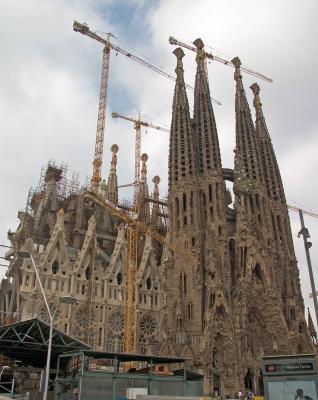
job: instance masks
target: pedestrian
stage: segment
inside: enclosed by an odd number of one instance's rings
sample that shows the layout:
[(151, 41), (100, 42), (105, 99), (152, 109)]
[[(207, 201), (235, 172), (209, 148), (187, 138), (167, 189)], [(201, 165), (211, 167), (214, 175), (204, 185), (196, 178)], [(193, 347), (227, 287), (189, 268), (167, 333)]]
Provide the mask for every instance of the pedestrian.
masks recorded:
[(252, 391), (249, 391), (247, 394), (247, 400), (253, 400), (254, 399), (254, 395)]

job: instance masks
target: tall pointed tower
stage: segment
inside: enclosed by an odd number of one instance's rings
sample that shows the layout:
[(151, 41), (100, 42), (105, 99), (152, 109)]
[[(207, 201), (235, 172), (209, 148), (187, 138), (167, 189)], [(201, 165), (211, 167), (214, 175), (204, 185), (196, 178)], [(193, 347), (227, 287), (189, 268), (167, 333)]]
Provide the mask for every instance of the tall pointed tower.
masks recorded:
[(238, 384), (238, 375), (234, 371), (237, 364), (237, 355), (231, 307), (230, 266), (228, 243), (226, 202), (220, 152), (214, 114), (212, 106), (203, 50), (204, 45), (201, 39), (197, 39), (194, 43), (197, 48), (197, 66), (193, 120), (191, 121), (183, 78), (182, 49), (176, 49), (177, 63), (177, 77), (173, 104), (169, 160), (169, 197), (171, 216), (169, 233), (171, 240), (196, 253), (196, 265), (191, 265), (187, 259), (180, 260), (177, 254), (167, 264), (167, 301), (166, 314), (163, 324), (166, 336), (166, 348), (172, 353), (193, 358), (193, 366), (204, 370), (206, 393), (212, 394), (220, 390), (221, 386), (229, 392), (234, 391)]
[[(237, 364), (236, 354), (237, 355), (231, 306), (231, 279), (226, 194), (226, 189), (223, 174), (217, 129), (211, 99), (204, 52), (204, 44), (200, 38), (193, 42), (197, 49), (197, 67), (194, 97), (193, 129), (194, 141), (196, 145), (197, 171), (201, 212), (200, 217), (201, 247), (198, 251), (198, 261), (203, 272), (203, 294), (202, 303), (203, 315), (202, 319), (203, 327), (203, 335), (201, 342), (202, 357), (206, 380), (206, 391), (212, 393), (219, 391), (221, 383), (229, 392), (234, 390), (238, 377), (232, 370)], [(195, 345), (192, 350), (197, 351)]]
[[(233, 291), (233, 310), (237, 320), (235, 324), (242, 363), (241, 372), (247, 386), (253, 387), (257, 392), (260, 373), (260, 361), (263, 354), (286, 354), (295, 352), (294, 347), (299, 339), (306, 343), (306, 334), (290, 330), (284, 312), (286, 305), (284, 296), (285, 288), (290, 283), (291, 288), (289, 292), (292, 298), (299, 298), (299, 293), (296, 287), (299, 283), (298, 276), (294, 273), (292, 277), (282, 278), (286, 272), (284, 251), (281, 247), (283, 240), (274, 234), (275, 228), (273, 224), (275, 220), (274, 202), (278, 203), (283, 217), (287, 216), (287, 209), (278, 168), (275, 169), (275, 158), (272, 147), (268, 144), (269, 137), (261, 110), (259, 98), (254, 99), (254, 104), (257, 108), (257, 120), (255, 129), (246, 96), (240, 72), (240, 60), (236, 58), (232, 60), (235, 67), (234, 78), (236, 82), (235, 109), (236, 119), (236, 146), (234, 180), (236, 220), (236, 239), (235, 262), (236, 276)], [(298, 312), (299, 323), (303, 326), (304, 322), (304, 315), (299, 307)], [(286, 250), (288, 255), (288, 244), (286, 240)], [(265, 330), (268, 334), (264, 335)]]
[[(184, 53), (180, 47), (173, 51), (177, 58), (176, 81), (173, 103), (169, 155), (169, 226), (168, 237), (175, 242), (193, 252), (202, 246), (200, 228), (200, 210), (197, 169), (191, 121), (188, 102), (184, 80), (184, 73), (182, 60)], [(186, 354), (194, 358), (194, 354), (189, 346), (194, 337), (202, 334), (202, 320), (203, 274), (201, 265), (193, 265), (192, 261), (185, 258), (183, 260), (176, 252), (170, 260), (166, 259), (167, 267), (167, 301), (165, 313), (163, 317), (163, 335), (165, 339), (163, 345), (163, 351), (172, 354)]]
[(260, 152), (260, 156), (263, 167), (265, 182), (268, 198), (270, 220), (269, 229), (270, 247), (272, 250), (274, 267), (273, 272), (273, 279), (283, 306), (284, 317), (288, 328), (289, 334), (294, 337), (292, 346), (298, 349), (299, 352), (303, 352), (307, 345), (306, 341), (307, 337), (303, 337), (304, 313), (304, 308), (299, 279), (299, 273), (295, 256), (288, 212), (281, 175), (270, 136), (263, 113), (261, 100), (259, 94), (261, 89), (256, 82), (251, 86), (254, 96), (254, 104), (256, 115), (256, 135), (259, 142)]

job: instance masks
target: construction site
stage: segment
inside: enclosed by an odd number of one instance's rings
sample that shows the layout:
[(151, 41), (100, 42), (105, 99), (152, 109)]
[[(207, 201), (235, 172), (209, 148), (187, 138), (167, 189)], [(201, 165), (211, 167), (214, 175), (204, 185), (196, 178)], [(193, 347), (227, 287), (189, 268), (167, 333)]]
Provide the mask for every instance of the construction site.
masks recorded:
[[(103, 53), (94, 159), (90, 180), (81, 184), (77, 173), (69, 174), (67, 165), (50, 161), (41, 169), (39, 182), (28, 193), (25, 207), (17, 214), (21, 224), (14, 230), (9, 230), (6, 257), (10, 265), (0, 288), (0, 352), (9, 370), (15, 368), (12, 357), (21, 361), (21, 368), (33, 366), (38, 374), (45, 366), (46, 356), (32, 356), (32, 341), (27, 338), (36, 329), (47, 334), (50, 323), (54, 326), (51, 370), (56, 374), (54, 399), (137, 398), (122, 394), (136, 373), (140, 375), (134, 387), (145, 388), (140, 394), (187, 396), (233, 397), (243, 387), (259, 395), (264, 395), (261, 361), (264, 356), (316, 353), (317, 337), (311, 317), (307, 325), (288, 211), (296, 211), (314, 218), (318, 216), (287, 204), (280, 171), (263, 111), (259, 83), (252, 84), (254, 118), (248, 103), (243, 82), (244, 74), (252, 75), (259, 81), (272, 81), (267, 76), (242, 66), (239, 57), (227, 60), (207, 52), (201, 39), (196, 39), (191, 46), (171, 37), (176, 68), (173, 75), (113, 43), (111, 35), (104, 37), (92, 31), (88, 25), (74, 21), (74, 31), (101, 44)], [(126, 121), (135, 131), (134, 181), (119, 184), (117, 174), (117, 154), (121, 151), (116, 143), (111, 146), (111, 163), (106, 175), (103, 160), (110, 59), (113, 51), (175, 82), (170, 129), (152, 124), (139, 115), (134, 118), (114, 111), (111, 116)], [(234, 169), (223, 168), (213, 107), (218, 101), (211, 97), (207, 69), (207, 59), (233, 69), (235, 89), (235, 134)], [(169, 154), (162, 154), (162, 160), (168, 164), (168, 195), (160, 194), (160, 176), (148, 177), (147, 172), (148, 155), (141, 152), (141, 131), (142, 127), (167, 132), (170, 136)], [(194, 88), (185, 82), (183, 64), (184, 51), (195, 54), (197, 66)], [(23, 382), (20, 389), (37, 397), (41, 381), (40, 377)], [(133, 187), (133, 198), (129, 200), (119, 197), (121, 187)], [(47, 376), (46, 388), (53, 399), (54, 376)], [(53, 341), (57, 336), (66, 341), (64, 356), (60, 343)], [(15, 335), (24, 338), (19, 345), (10, 347)], [(194, 92), (194, 105), (188, 103), (188, 91)], [(99, 383), (97, 371), (104, 373), (103, 384)], [(307, 233), (304, 225), (301, 234), (308, 245)], [(226, 187), (226, 181), (234, 185), (232, 194)], [(22, 336), (16, 333), (19, 326), (25, 329)], [(28, 347), (31, 352), (28, 359), (20, 354), (26, 354)], [(22, 353), (14, 352), (21, 345)], [(81, 371), (82, 379), (74, 378)]]

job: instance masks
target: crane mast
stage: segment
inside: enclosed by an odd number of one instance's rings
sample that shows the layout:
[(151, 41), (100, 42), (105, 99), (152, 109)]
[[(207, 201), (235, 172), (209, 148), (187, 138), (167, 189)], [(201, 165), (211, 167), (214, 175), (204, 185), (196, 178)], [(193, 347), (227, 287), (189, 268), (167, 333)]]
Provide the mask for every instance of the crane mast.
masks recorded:
[[(274, 81), (270, 78), (269, 78), (264, 75), (252, 70), (245, 67), (241, 67), (240, 69), (241, 71), (256, 77), (264, 80), (270, 83)], [(175, 45), (183, 47), (194, 52), (197, 52), (197, 48), (182, 42), (175, 38), (171, 36), (169, 38), (169, 42), (171, 45)], [(232, 66), (230, 67), (235, 67), (233, 63), (220, 57), (204, 51), (204, 54), (206, 58), (217, 61), (225, 65)]]
[(128, 225), (137, 227), (141, 234), (145, 234), (167, 246), (167, 248), (178, 255), (178, 256), (189, 260), (195, 265), (196, 259), (192, 252), (186, 249), (182, 246), (175, 243), (171, 242), (162, 235), (152, 228), (147, 226), (142, 222), (137, 219), (133, 218), (120, 208), (104, 198), (99, 194), (95, 192), (91, 191), (86, 193), (84, 197), (98, 204), (103, 208), (108, 210), (111, 214), (119, 218), (127, 223)]
[(109, 41), (110, 33), (107, 39), (108, 44), (105, 44), (103, 52), (103, 57), (101, 78), (100, 91), (98, 113), (96, 136), (95, 147), (94, 159), (93, 164), (93, 174), (91, 180), (91, 186), (92, 190), (98, 191), (101, 180), (101, 171), (103, 159), (103, 149), (105, 129), (106, 107), (107, 102), (108, 84), (109, 72), (110, 54), (110, 50)]
[(115, 216), (118, 217), (127, 224), (127, 272), (125, 292), (124, 334), (124, 351), (128, 353), (132, 353), (136, 352), (137, 312), (137, 301), (136, 297), (137, 293), (136, 282), (136, 277), (138, 261), (138, 241), (139, 233), (145, 234), (167, 246), (172, 251), (177, 253), (182, 258), (188, 259), (195, 264), (195, 258), (193, 254), (181, 246), (171, 243), (163, 236), (152, 228), (145, 225), (135, 217), (131, 218), (128, 214), (95, 192), (93, 191), (85, 194), (85, 198), (95, 202)]
[(134, 127), (136, 132), (135, 143), (135, 177), (134, 181), (135, 185), (134, 190), (134, 195), (135, 205), (137, 204), (138, 192), (139, 185), (140, 181), (140, 169), (141, 147), (141, 126), (148, 127), (169, 133), (171, 132), (167, 129), (141, 120), (140, 113), (136, 119), (126, 116), (125, 116), (116, 112), (112, 112), (112, 118), (120, 118), (134, 123)]

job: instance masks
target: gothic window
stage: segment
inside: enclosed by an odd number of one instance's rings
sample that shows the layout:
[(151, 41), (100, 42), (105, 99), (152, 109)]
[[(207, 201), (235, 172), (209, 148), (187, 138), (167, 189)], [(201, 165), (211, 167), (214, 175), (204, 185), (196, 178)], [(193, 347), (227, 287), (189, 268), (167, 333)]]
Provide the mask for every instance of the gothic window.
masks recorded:
[(212, 364), (213, 368), (217, 368), (218, 363), (217, 362), (217, 350), (215, 346), (212, 351)]
[(253, 275), (252, 273), (253, 277), (254, 277), (259, 280), (262, 281), (262, 272), (261, 267), (259, 263), (257, 263), (254, 268), (253, 271)]
[(99, 346), (102, 346), (102, 338), (103, 340), (102, 333), (102, 328), (99, 328), (98, 340)]
[(115, 334), (118, 334), (123, 332), (124, 328), (124, 318), (122, 314), (118, 311), (115, 311), (111, 316), (109, 321), (110, 331), (111, 332)]
[[(47, 309), (45, 304), (42, 304), (39, 309), (37, 315), (38, 318), (42, 321), (48, 323), (50, 322)], [(53, 301), (50, 301), (49, 304), (50, 311), (53, 312), (57, 309), (56, 313), (55, 314), (55, 322), (58, 320), (61, 315), (61, 309), (56, 307), (58, 307), (58, 304)]]
[(182, 270), (179, 277), (180, 283), (180, 288), (184, 295), (185, 294), (187, 293), (187, 278), (185, 272)]
[(157, 328), (157, 324), (154, 319), (150, 316), (148, 315), (142, 319), (140, 325), (141, 333), (145, 335), (153, 335), (155, 332)]
[(146, 286), (148, 290), (150, 290), (152, 286), (151, 278), (149, 276), (146, 281)]
[(29, 286), (30, 284), (30, 279), (29, 275), (26, 275), (25, 280), (25, 286)]
[(92, 273), (92, 272), (90, 267), (88, 266), (85, 271), (85, 276), (88, 281), (91, 277)]
[(235, 239), (231, 238), (229, 241), (229, 253), (230, 259), (231, 277), (231, 282), (233, 286), (235, 282)]
[(220, 238), (222, 234), (222, 227), (221, 224), (218, 228), (218, 234)]
[(193, 304), (191, 300), (188, 304), (188, 319), (191, 320), (192, 320), (193, 316)]
[(52, 272), (53, 274), (57, 274), (57, 273), (59, 269), (59, 263), (56, 261), (54, 261), (52, 265)]
[(82, 285), (81, 290), (82, 295), (86, 294), (85, 293), (85, 285)]
[(123, 280), (121, 272), (120, 271), (117, 275), (117, 284), (120, 285), (121, 285)]
[(212, 199), (212, 184), (209, 184), (209, 188), (208, 186), (209, 190), (209, 200), (211, 203)]
[(186, 193), (183, 193), (182, 202), (183, 200), (183, 211), (185, 212), (187, 208), (187, 204)]
[(218, 306), (217, 305), (216, 311), (216, 315), (221, 316), (221, 317), (225, 315), (225, 309), (223, 305), (222, 304)]
[(183, 329), (182, 317), (181, 319), (181, 317), (177, 317), (176, 324), (176, 330), (179, 331)]
[(48, 224), (47, 224), (43, 226), (42, 235), (44, 239), (49, 239), (50, 237), (50, 228)]
[(175, 200), (176, 215), (178, 216), (179, 214), (179, 200), (177, 196), (175, 199)]
[(86, 327), (89, 322), (91, 323), (94, 321), (95, 317), (93, 310), (90, 311), (90, 321), (87, 320), (89, 319), (88, 313), (84, 306), (83, 306), (79, 308), (75, 314), (75, 318), (74, 319), (76, 324), (78, 328), (83, 329)]
[(211, 310), (213, 306), (215, 301), (215, 294), (210, 293), (212, 294), (210, 294), (209, 303), (209, 307)]

